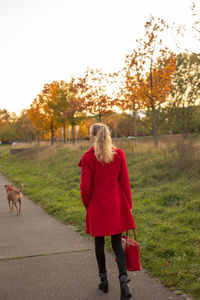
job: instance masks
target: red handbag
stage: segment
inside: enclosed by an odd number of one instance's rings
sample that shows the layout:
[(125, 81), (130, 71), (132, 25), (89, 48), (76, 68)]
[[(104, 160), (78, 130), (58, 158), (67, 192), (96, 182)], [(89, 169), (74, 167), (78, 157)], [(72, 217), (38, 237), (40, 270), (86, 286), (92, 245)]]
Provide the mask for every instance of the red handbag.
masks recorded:
[(128, 236), (128, 231), (126, 232), (126, 236), (122, 236), (122, 246), (125, 252), (126, 258), (126, 266), (128, 271), (136, 271), (141, 270), (140, 255), (140, 247), (138, 243), (137, 242), (135, 231), (133, 228), (133, 231), (135, 240), (133, 239)]

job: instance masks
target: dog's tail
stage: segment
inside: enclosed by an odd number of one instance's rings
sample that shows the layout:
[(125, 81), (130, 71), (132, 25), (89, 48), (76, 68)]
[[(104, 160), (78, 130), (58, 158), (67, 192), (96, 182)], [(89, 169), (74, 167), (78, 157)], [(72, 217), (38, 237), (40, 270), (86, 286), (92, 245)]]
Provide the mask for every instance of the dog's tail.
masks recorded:
[(22, 192), (24, 188), (24, 184), (22, 182), (21, 185), (21, 189), (18, 191)]

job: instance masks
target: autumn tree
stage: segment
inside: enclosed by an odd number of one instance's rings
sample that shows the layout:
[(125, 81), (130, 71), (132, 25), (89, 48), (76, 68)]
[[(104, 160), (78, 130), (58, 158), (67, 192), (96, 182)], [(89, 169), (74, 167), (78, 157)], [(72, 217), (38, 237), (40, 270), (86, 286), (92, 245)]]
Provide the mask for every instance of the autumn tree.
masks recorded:
[(54, 81), (52, 84), (52, 91), (53, 91), (51, 101), (48, 102), (49, 107), (51, 108), (54, 113), (55, 118), (58, 123), (62, 124), (63, 140), (65, 144), (66, 142), (66, 115), (63, 113), (69, 108), (72, 95), (70, 88), (71, 88), (71, 83), (67, 83), (69, 82), (62, 80), (60, 81)]
[(138, 46), (137, 50), (134, 50), (131, 55), (127, 55), (126, 59), (127, 69), (129, 69), (131, 75), (135, 77), (138, 89), (138, 97), (146, 108), (151, 110), (152, 114), (152, 123), (154, 143), (156, 147), (158, 144), (158, 134), (156, 110), (164, 103), (167, 101), (167, 98), (172, 88), (172, 75), (175, 71), (176, 63), (175, 55), (166, 47), (163, 44), (163, 42), (160, 36), (163, 31), (168, 28), (163, 19), (154, 20), (156, 19), (151, 16), (149, 21), (145, 24), (145, 38), (143, 39), (137, 40)]
[(120, 135), (119, 134), (118, 126), (121, 121), (121, 115), (123, 114), (119, 113), (113, 112), (109, 114), (104, 117), (104, 122), (109, 128), (112, 136), (116, 138)]
[(69, 84), (65, 81), (61, 80), (63, 81), (59, 81), (59, 86), (57, 94), (57, 100), (55, 103), (54, 108), (57, 112), (57, 120), (62, 124), (63, 130), (63, 142), (66, 143), (66, 118), (65, 118), (63, 113), (67, 110), (68, 106), (68, 101), (70, 97), (69, 86)]
[(44, 112), (42, 109), (42, 104), (40, 100), (40, 97), (36, 97), (31, 104), (29, 109), (27, 111), (29, 118), (31, 121), (35, 129), (35, 135), (38, 143), (39, 145), (40, 140), (40, 136), (43, 135), (45, 130), (46, 130), (45, 121), (45, 117)]
[(20, 141), (31, 142), (34, 136), (35, 131), (33, 126), (30, 120), (28, 115), (27, 110), (23, 110), (21, 113), (19, 117), (17, 117), (14, 113), (10, 115), (8, 111), (6, 110), (0, 110), (0, 140), (6, 143), (11, 143), (16, 140)]
[(86, 122), (82, 122), (79, 127), (79, 129), (78, 133), (79, 139), (88, 139), (89, 137), (88, 133), (88, 129), (86, 125)]
[(114, 101), (115, 105), (119, 106), (119, 107), (123, 112), (127, 111), (130, 115), (131, 112), (133, 115), (133, 124), (134, 140), (136, 145), (137, 139), (137, 128), (136, 123), (138, 112), (141, 108), (142, 104), (139, 93), (139, 88), (137, 78), (132, 72), (131, 68), (127, 65), (122, 71), (121, 74), (123, 75), (119, 76), (122, 78), (120, 84), (119, 92), (117, 93), (117, 97)]
[(17, 139), (22, 140), (25, 142), (32, 142), (33, 138), (35, 134), (35, 130), (34, 126), (33, 126), (28, 114), (28, 111), (24, 109), (20, 114), (20, 115), (15, 122), (15, 126), (16, 136)]
[(39, 102), (41, 106), (42, 115), (44, 118), (43, 122), (45, 129), (50, 131), (51, 133), (51, 143), (53, 146), (54, 138), (54, 133), (55, 131), (60, 125), (58, 121), (57, 101), (59, 93), (59, 84), (57, 81), (53, 81), (53, 82), (49, 84), (45, 84), (41, 93), (38, 97), (39, 97)]
[(105, 73), (98, 69), (88, 69), (86, 72), (87, 83), (89, 88), (89, 96), (86, 102), (86, 111), (97, 118), (98, 122), (101, 122), (103, 116), (112, 112), (113, 103), (111, 98), (108, 94), (107, 89), (108, 91), (109, 79), (109, 75)]
[[(43, 92), (42, 90), (40, 102), (42, 102), (43, 106), (43, 111), (50, 118), (45, 122), (47, 129), (48, 127), (51, 133), (51, 143), (53, 144), (54, 135), (55, 131), (59, 126), (60, 128), (60, 123), (63, 127), (63, 137), (64, 143), (66, 142), (66, 138), (65, 129), (66, 125), (65, 118), (63, 118), (63, 113), (66, 109), (67, 107), (68, 93), (68, 86), (67, 82), (62, 80), (63, 81), (54, 81), (50, 84), (48, 84), (44, 85)], [(43, 102), (42, 100), (43, 97)]]
[(88, 98), (88, 87), (86, 81), (87, 80), (83, 77), (78, 78), (76, 81), (74, 77), (72, 77), (71, 80), (68, 85), (67, 90), (67, 96), (68, 94), (67, 101), (67, 106), (63, 114), (63, 118), (65, 118), (72, 127), (72, 142), (75, 143), (75, 126), (80, 124), (81, 122), (86, 116), (85, 112), (86, 108), (86, 101)]
[(9, 112), (5, 109), (0, 110), (0, 138), (1, 142), (6, 143), (11, 143), (15, 138), (15, 130), (13, 126), (13, 120)]
[(171, 117), (177, 125), (177, 130), (182, 131), (183, 138), (187, 138), (188, 134), (194, 126), (195, 119), (196, 113), (199, 110), (198, 105), (198, 100), (200, 96), (200, 58), (197, 54), (180, 53), (177, 57), (177, 65), (173, 80), (173, 88), (171, 94), (172, 100), (171, 98), (169, 109), (170, 109)]
[(0, 132), (3, 131), (9, 122), (10, 120), (10, 116), (9, 112), (5, 109), (1, 110), (0, 108)]

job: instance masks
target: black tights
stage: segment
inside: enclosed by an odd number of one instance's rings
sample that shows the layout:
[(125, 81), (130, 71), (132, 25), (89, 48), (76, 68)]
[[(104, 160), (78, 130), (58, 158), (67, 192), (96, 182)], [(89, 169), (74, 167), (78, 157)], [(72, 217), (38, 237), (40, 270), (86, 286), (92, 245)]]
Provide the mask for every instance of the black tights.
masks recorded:
[[(127, 275), (126, 264), (126, 260), (125, 253), (122, 247), (121, 238), (121, 234), (116, 234), (118, 235), (112, 235), (111, 237), (112, 247), (116, 256), (117, 263), (119, 271), (119, 276), (123, 275)], [(105, 273), (106, 271), (106, 265), (104, 249), (104, 243), (105, 245), (104, 237), (95, 237), (95, 252), (97, 260), (99, 271), (99, 273)]]

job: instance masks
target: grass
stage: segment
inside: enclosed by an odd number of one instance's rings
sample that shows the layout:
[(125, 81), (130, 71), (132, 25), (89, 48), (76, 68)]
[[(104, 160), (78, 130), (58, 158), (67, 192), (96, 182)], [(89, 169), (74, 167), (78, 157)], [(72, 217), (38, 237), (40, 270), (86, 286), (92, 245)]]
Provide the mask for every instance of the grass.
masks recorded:
[[(133, 212), (137, 227), (137, 238), (141, 247), (141, 258), (142, 266), (153, 276), (157, 277), (166, 286), (179, 293), (184, 292), (199, 300), (200, 292), (200, 186), (199, 182), (200, 174), (199, 139), (189, 143), (184, 143), (179, 140), (173, 141), (165, 138), (158, 149), (154, 149), (150, 141), (144, 143), (140, 141), (136, 148), (132, 141), (125, 141), (121, 140), (116, 142), (126, 153), (132, 191), (134, 208)], [(74, 145), (57, 145), (50, 147), (45, 145), (38, 147), (32, 146), (30, 150), (20, 154), (11, 156), (9, 152), (10, 148), (1, 146), (0, 171), (16, 185), (23, 181), (25, 188), (25, 192), (30, 198), (43, 207), (46, 211), (62, 221), (74, 225), (83, 235), (85, 231), (85, 210), (81, 202), (79, 189), (80, 177), (80, 169), (77, 165), (81, 156), (88, 149), (89, 145), (86, 141), (85, 143)], [(108, 248), (111, 249), (110, 241), (107, 237), (106, 242)]]

